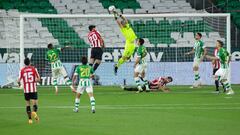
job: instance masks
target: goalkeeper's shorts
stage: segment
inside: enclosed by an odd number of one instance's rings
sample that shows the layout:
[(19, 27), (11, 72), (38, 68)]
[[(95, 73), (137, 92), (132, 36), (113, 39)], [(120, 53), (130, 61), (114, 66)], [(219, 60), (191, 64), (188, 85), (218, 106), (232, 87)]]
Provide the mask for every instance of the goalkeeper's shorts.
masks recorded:
[(125, 46), (123, 56), (126, 57), (131, 57), (133, 54), (135, 50), (135, 44), (133, 43), (129, 44), (131, 43), (126, 43)]

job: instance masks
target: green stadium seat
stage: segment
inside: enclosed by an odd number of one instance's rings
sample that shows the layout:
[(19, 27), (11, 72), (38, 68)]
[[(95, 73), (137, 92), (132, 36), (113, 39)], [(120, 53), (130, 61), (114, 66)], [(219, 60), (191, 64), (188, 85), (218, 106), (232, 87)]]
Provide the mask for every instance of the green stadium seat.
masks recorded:
[(160, 20), (159, 23), (159, 25), (165, 26), (166, 25), (170, 25), (169, 21), (167, 20)]
[[(69, 27), (66, 21), (62, 19), (45, 19), (41, 18), (43, 19), (38, 19), (42, 22), (42, 26), (45, 27), (47, 27), (50, 33), (51, 32), (53, 36), (53, 37), (59, 41), (60, 45), (65, 45), (68, 43), (70, 43), (74, 45), (75, 46), (81, 47), (81, 45), (88, 46), (78, 35), (73, 29), (72, 27)], [(57, 12), (56, 10), (49, 1), (50, 0), (0, 0), (0, 8), (7, 9), (5, 10), (13, 9), (17, 9), (21, 12), (41, 13), (56, 14)], [(116, 2), (113, 0), (110, 1), (114, 3)], [(107, 0), (109, 5), (110, 4), (109, 0)], [(75, 39), (71, 38), (73, 37), (77, 38)]]

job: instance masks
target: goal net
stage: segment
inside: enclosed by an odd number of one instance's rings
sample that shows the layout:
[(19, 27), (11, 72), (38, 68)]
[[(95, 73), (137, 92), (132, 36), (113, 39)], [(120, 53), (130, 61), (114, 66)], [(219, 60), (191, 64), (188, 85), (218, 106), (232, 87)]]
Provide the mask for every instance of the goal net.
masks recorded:
[[(96, 25), (97, 30), (101, 33), (106, 46), (102, 58), (102, 63), (95, 73), (98, 77), (98, 82), (102, 85), (117, 85), (125, 83), (128, 85), (134, 85), (133, 73), (134, 73), (133, 65), (136, 58), (136, 54), (133, 55), (131, 59), (120, 67), (117, 77), (114, 75), (113, 66), (123, 54), (124, 48), (125, 40), (121, 33), (119, 28), (112, 15), (55, 15), (33, 14), (21, 14), (20, 19), (19, 31), (16, 36), (20, 37), (20, 47), (18, 43), (13, 47), (9, 47), (10, 53), (17, 51), (20, 55), (20, 67), (23, 66), (23, 60), (26, 56), (31, 58), (33, 65), (36, 66), (42, 78), (41, 85), (52, 85), (50, 64), (44, 59), (47, 51), (47, 44), (51, 43), (56, 47), (72, 46), (72, 49), (67, 49), (60, 53), (60, 58), (70, 77), (73, 70), (73, 66), (80, 64), (80, 58), (83, 56), (90, 58), (90, 46), (87, 38), (89, 25)], [(148, 63), (146, 75), (149, 80), (162, 76), (172, 76), (174, 80), (172, 84), (177, 85), (191, 85), (195, 79), (192, 70), (193, 56), (184, 56), (184, 54), (192, 49), (195, 41), (194, 36), (198, 31), (203, 35), (202, 39), (208, 50), (208, 54), (213, 55), (213, 50), (215, 46), (216, 40), (221, 40), (225, 43), (225, 47), (230, 51), (230, 23), (229, 14), (214, 14), (203, 13), (199, 14), (143, 14), (125, 15), (136, 34), (140, 38), (144, 38), (148, 53), (147, 58)], [(200, 73), (201, 79), (204, 84), (212, 84), (212, 69), (210, 61), (204, 60), (200, 66)], [(19, 69), (13, 63), (9, 63), (7, 76), (14, 77)], [(59, 78), (58, 83), (63, 85), (63, 80)]]

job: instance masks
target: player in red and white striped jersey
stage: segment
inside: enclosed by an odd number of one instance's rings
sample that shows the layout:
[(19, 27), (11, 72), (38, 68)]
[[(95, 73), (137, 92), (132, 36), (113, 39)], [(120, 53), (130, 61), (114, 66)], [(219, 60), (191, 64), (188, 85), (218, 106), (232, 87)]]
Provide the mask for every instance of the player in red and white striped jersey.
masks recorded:
[(90, 25), (89, 28), (88, 39), (91, 46), (91, 53), (89, 65), (92, 66), (93, 66), (93, 70), (95, 71), (97, 69), (101, 62), (102, 58), (103, 51), (102, 48), (104, 48), (104, 41), (101, 36), (101, 35), (97, 30), (95, 25)]
[[(172, 77), (168, 76), (169, 77), (159, 77), (151, 81), (149, 81), (149, 85), (150, 91), (158, 91), (169, 92), (170, 89), (166, 87), (167, 84), (173, 81)], [(123, 86), (122, 88), (125, 90), (130, 91), (136, 91), (139, 90), (135, 87), (127, 87)], [(145, 86), (143, 86), (142, 89), (145, 90)], [(147, 90), (146, 92), (148, 92)]]
[[(40, 81), (40, 77), (36, 68), (32, 66), (30, 66), (30, 59), (28, 58), (27, 57), (24, 61), (25, 66), (20, 70), (18, 81), (19, 86), (21, 85), (21, 81), (23, 82), (24, 92), (24, 94), (26, 102), (26, 111), (28, 115), (29, 121), (28, 119), (29, 124), (32, 124), (32, 115), (37, 122), (39, 120), (39, 118), (36, 112), (37, 112), (38, 106), (38, 98), (36, 84)], [(30, 105), (31, 105), (30, 101), (32, 101), (33, 105), (33, 111), (31, 111), (31, 109)]]
[[(213, 71), (213, 75), (215, 75), (215, 74), (220, 67), (220, 61), (218, 60), (213, 60), (212, 63)], [(219, 82), (217, 78), (215, 78), (215, 80), (216, 92), (219, 93), (220, 92), (219, 89)], [(214, 50), (214, 54), (213, 54), (216, 58), (218, 53), (218, 48), (215, 48)], [(225, 88), (224, 87), (222, 83), (222, 85), (225, 93)]]

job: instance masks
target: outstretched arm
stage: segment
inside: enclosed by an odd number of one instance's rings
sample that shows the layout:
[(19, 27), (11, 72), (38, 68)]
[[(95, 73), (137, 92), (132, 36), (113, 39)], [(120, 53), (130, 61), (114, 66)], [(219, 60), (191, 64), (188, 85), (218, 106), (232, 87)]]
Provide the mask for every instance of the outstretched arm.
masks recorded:
[(213, 56), (205, 55), (206, 58), (210, 60), (218, 60), (219, 58)]
[(61, 51), (64, 51), (66, 49), (72, 48), (72, 46), (65, 46), (61, 48)]
[(168, 88), (164, 86), (159, 86), (159, 90), (163, 91), (164, 92), (170, 92), (170, 88)]
[(204, 51), (203, 55), (205, 55), (203, 56), (207, 55), (207, 48), (205, 46)]
[(185, 53), (185, 55), (190, 55), (194, 53), (194, 49), (193, 49), (189, 52)]

